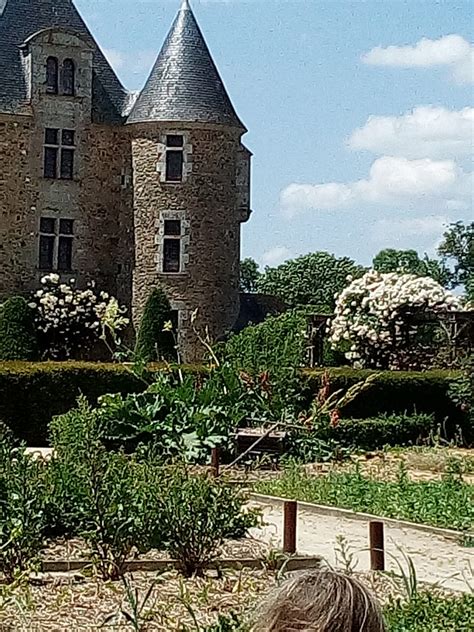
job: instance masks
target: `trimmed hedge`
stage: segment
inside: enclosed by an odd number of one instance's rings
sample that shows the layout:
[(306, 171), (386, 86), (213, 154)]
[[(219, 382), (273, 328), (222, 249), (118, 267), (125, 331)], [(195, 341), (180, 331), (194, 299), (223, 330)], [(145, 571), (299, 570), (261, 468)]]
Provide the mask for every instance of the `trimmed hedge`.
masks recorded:
[(0, 307), (0, 360), (10, 361), (19, 360), (23, 361), (28, 360), (34, 360), (39, 356), (38, 351), (38, 342), (34, 322), (34, 316), (33, 311), (28, 305), (26, 300), (22, 297), (18, 296), (14, 296), (5, 301)]
[(48, 362), (42, 363), (0, 362), (0, 420), (10, 427), (15, 435), (30, 446), (40, 447), (48, 444), (48, 425), (53, 416), (65, 413), (76, 405), (77, 397), (82, 394), (94, 405), (99, 397), (107, 393), (124, 393), (137, 392), (145, 388), (145, 384), (125, 367), (117, 364), (107, 364), (79, 362)]
[(462, 375), (462, 371), (432, 370), (424, 372), (361, 370), (343, 367), (323, 369), (309, 369), (304, 372), (308, 376), (312, 395), (319, 389), (322, 377), (326, 371), (329, 376), (331, 393), (340, 389), (345, 390), (351, 386), (366, 379), (371, 375), (376, 374), (376, 378), (369, 387), (341, 411), (345, 418), (365, 418), (376, 417), (382, 414), (405, 414), (421, 413), (434, 414), (437, 421), (442, 422), (447, 418), (453, 421), (458, 421), (462, 420), (462, 414), (449, 397), (448, 392), (449, 386)]
[(385, 446), (404, 446), (425, 444), (437, 433), (438, 428), (433, 416), (425, 414), (416, 414), (412, 415), (387, 415), (372, 419), (342, 419), (337, 426), (328, 428), (326, 438), (334, 440), (342, 446), (368, 451), (381, 449)]
[(135, 356), (144, 362), (151, 362), (163, 360), (176, 360), (176, 355), (175, 342), (172, 331), (165, 331), (164, 327), (167, 321), (171, 321), (171, 309), (169, 301), (163, 290), (159, 288), (154, 288), (147, 300), (139, 327), (135, 349)]
[[(75, 406), (77, 398), (82, 393), (92, 405), (105, 393), (129, 393), (144, 390), (145, 384), (123, 365), (79, 362), (44, 363), (0, 362), (0, 420), (10, 427), (16, 436), (31, 446), (47, 446), (47, 426), (53, 416), (66, 412)], [(424, 373), (394, 372), (377, 372), (377, 378), (370, 388), (342, 411), (344, 418), (352, 417), (361, 419), (376, 418), (383, 414), (425, 413), (434, 415), (436, 422), (444, 424), (448, 437), (454, 433), (456, 424), (462, 424), (465, 438), (469, 435), (467, 416), (463, 415), (450, 399), (447, 392), (450, 384), (460, 376), (459, 372), (431, 371)], [(345, 388), (364, 379), (373, 372), (341, 368), (329, 370), (332, 391)], [(307, 404), (318, 388), (324, 369), (305, 371), (308, 376)], [(162, 365), (155, 364), (149, 370), (149, 379), (152, 372), (162, 370)], [(186, 367), (187, 370), (204, 371), (203, 367)], [(472, 440), (472, 428), (470, 434)]]

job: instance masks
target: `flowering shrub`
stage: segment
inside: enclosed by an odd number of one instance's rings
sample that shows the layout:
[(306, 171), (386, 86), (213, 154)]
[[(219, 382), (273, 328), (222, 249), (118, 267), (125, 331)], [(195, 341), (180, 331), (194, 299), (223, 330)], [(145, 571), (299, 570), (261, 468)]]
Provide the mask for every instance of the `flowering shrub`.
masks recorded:
[(349, 277), (350, 284), (337, 297), (335, 315), (330, 328), (330, 340), (334, 348), (342, 345), (348, 348), (346, 355), (355, 365), (384, 368), (393, 366), (396, 360), (396, 351), (406, 332), (404, 314), (428, 310), (436, 312), (462, 309), (458, 298), (446, 290), (430, 277), (420, 277), (412, 274), (382, 273), (372, 270), (354, 281)]
[(97, 293), (92, 283), (86, 290), (80, 290), (75, 287), (75, 283), (72, 278), (69, 285), (60, 282), (59, 274), (49, 274), (41, 279), (42, 287), (34, 295), (29, 305), (35, 312), (35, 322), (41, 347), (45, 356), (55, 359), (71, 358), (80, 349), (86, 349), (100, 338), (105, 340), (108, 334), (115, 338), (118, 332), (127, 326), (129, 320), (124, 316), (125, 308), (120, 306), (117, 299), (104, 292)]

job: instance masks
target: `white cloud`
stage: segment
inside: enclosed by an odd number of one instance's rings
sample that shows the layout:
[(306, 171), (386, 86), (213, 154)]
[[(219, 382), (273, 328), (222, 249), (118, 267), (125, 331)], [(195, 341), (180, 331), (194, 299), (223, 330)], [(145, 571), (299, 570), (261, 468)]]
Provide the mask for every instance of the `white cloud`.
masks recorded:
[(440, 235), (451, 221), (449, 217), (440, 215), (430, 215), (416, 218), (401, 218), (381, 219), (374, 224), (373, 235), (378, 239), (386, 237), (390, 241), (395, 234), (398, 237), (403, 237), (420, 236), (427, 237)]
[(278, 265), (282, 263), (293, 256), (290, 250), (285, 246), (276, 246), (264, 252), (261, 258), (261, 262), (264, 266), (268, 266), (273, 267)]
[(379, 47), (374, 48), (362, 56), (362, 61), (367, 64), (379, 66), (407, 68), (426, 68), (443, 66), (449, 68), (454, 79), (460, 83), (470, 83), (474, 82), (473, 59), (474, 46), (461, 36), (456, 34), (451, 34), (435, 40), (423, 38), (414, 45)]
[(303, 211), (345, 209), (369, 205), (408, 209), (467, 209), (471, 195), (471, 174), (467, 174), (452, 160), (432, 160), (428, 158), (411, 160), (400, 156), (382, 156), (373, 162), (367, 178), (347, 183), (305, 184), (291, 184), (282, 191), (280, 199), (282, 210), (288, 217), (292, 217)]
[(354, 150), (367, 150), (374, 153), (412, 158), (460, 158), (471, 154), (473, 148), (474, 108), (467, 107), (458, 111), (452, 111), (442, 107), (428, 106), (421, 106), (400, 116), (371, 116), (364, 125), (353, 132), (348, 141), (348, 146)]
[(431, 256), (435, 256), (439, 245), (442, 239), (442, 235), (449, 223), (454, 220), (448, 216), (440, 215), (427, 215), (425, 216), (411, 218), (403, 217), (394, 217), (381, 219), (375, 222), (370, 231), (370, 238), (376, 245), (379, 250), (386, 247), (397, 247), (406, 248), (413, 247), (421, 252), (425, 252)]
[(298, 208), (305, 209), (315, 208), (321, 210), (330, 210), (348, 205), (353, 198), (353, 194), (351, 186), (340, 183), (314, 184), (291, 184), (284, 189), (281, 193), (280, 200), (282, 208), (288, 213), (291, 217)]

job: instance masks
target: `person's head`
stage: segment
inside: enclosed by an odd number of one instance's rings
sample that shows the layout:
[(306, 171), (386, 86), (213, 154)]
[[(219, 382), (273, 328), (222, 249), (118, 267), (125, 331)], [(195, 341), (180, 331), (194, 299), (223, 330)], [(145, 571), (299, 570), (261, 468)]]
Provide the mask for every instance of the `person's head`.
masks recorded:
[(385, 628), (380, 608), (374, 596), (356, 579), (331, 570), (326, 569), (304, 572), (296, 575), (274, 592), (260, 610), (253, 631), (260, 632), (384, 632)]

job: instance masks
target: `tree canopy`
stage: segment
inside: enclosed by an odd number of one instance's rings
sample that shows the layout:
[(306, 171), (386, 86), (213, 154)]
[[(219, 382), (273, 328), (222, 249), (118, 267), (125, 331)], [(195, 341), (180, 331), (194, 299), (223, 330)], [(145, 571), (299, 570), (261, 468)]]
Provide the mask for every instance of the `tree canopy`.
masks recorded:
[(465, 287), (468, 300), (474, 301), (474, 222), (464, 224), (460, 221), (450, 225), (444, 234), (443, 239), (438, 249), (438, 253), (442, 258), (444, 263), (450, 266), (450, 281), (452, 287), (457, 287), (461, 285)]
[(257, 284), (258, 280), (261, 275), (259, 271), (259, 264), (252, 258), (249, 257), (244, 259), (240, 262), (240, 287), (242, 292), (251, 293), (257, 291)]
[(256, 285), (257, 291), (279, 297), (290, 307), (297, 307), (309, 305), (321, 307), (332, 311), (335, 305), (335, 296), (348, 284), (347, 277), (360, 277), (366, 270), (347, 257), (338, 258), (327, 252), (319, 251), (290, 260), (274, 268), (266, 267), (264, 272), (258, 279)]
[(400, 250), (388, 248), (380, 251), (373, 259), (373, 269), (381, 273), (386, 273), (399, 272), (405, 274), (413, 274), (417, 276), (427, 276), (432, 278), (442, 286), (446, 286), (449, 282), (450, 275), (449, 271), (443, 263), (435, 259), (430, 259), (426, 254), (422, 259), (415, 250)]

